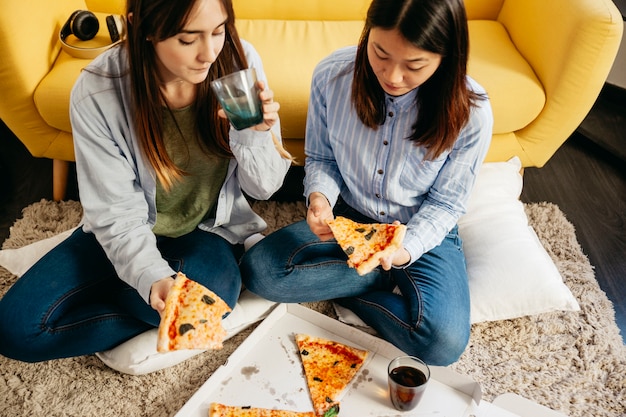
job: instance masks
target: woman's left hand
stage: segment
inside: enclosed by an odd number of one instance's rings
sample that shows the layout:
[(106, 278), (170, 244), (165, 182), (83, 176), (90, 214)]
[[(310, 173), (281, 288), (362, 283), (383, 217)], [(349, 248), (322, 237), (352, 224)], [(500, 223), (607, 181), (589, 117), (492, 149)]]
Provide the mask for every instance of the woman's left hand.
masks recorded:
[(385, 270), (390, 270), (394, 266), (401, 266), (405, 265), (411, 261), (411, 257), (408, 251), (404, 248), (400, 248), (392, 254), (386, 257), (380, 259), (381, 267)]
[[(262, 123), (250, 128), (257, 131), (269, 131), (273, 125), (278, 121), (278, 112), (281, 105), (273, 100), (274, 95), (273, 91), (269, 89), (265, 89), (265, 84), (261, 81), (257, 81), (257, 87), (261, 90), (259, 94), (262, 103), (263, 119)], [(220, 108), (218, 111), (218, 116), (227, 120), (227, 116), (224, 110)]]
[(167, 277), (152, 283), (149, 299), (151, 307), (156, 310), (161, 317), (163, 315), (165, 308), (165, 301), (170, 290), (174, 286), (174, 281), (173, 277)]

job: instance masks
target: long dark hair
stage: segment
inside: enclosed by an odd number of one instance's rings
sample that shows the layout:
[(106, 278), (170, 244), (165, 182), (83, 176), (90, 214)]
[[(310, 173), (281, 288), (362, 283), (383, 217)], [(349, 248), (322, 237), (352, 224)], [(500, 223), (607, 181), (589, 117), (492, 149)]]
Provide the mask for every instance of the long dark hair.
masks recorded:
[(417, 95), (417, 103), (419, 110), (413, 133), (409, 139), (427, 148), (427, 157), (433, 159), (446, 150), (451, 149), (460, 131), (468, 121), (471, 107), (480, 97), (467, 87), (466, 73), (469, 45), (466, 13), (462, 0), (373, 0), (368, 10), (365, 25), (358, 45), (352, 90), (352, 99), (358, 115), (363, 123), (374, 130), (384, 123), (386, 111), (384, 91), (378, 82), (368, 61), (367, 46), (371, 29), (398, 30), (401, 35), (416, 47), (442, 56), (441, 64), (432, 76), (419, 87)]
[[(164, 101), (159, 85), (156, 54), (153, 43), (165, 40), (181, 32), (197, 0), (127, 0), (127, 9), (128, 21), (126, 47), (128, 51), (131, 82), (131, 92), (136, 131), (142, 149), (149, 162), (155, 170), (157, 177), (165, 189), (169, 189), (175, 180), (185, 173), (175, 165), (166, 152), (162, 134), (162, 108)], [(209, 154), (224, 157), (232, 157), (232, 152), (229, 146), (229, 123), (217, 116), (218, 102), (210, 88), (211, 81), (224, 75), (248, 67), (235, 24), (235, 16), (231, 0), (221, 0), (227, 15), (224, 46), (216, 61), (211, 66), (206, 80), (199, 84), (195, 104), (198, 136)]]

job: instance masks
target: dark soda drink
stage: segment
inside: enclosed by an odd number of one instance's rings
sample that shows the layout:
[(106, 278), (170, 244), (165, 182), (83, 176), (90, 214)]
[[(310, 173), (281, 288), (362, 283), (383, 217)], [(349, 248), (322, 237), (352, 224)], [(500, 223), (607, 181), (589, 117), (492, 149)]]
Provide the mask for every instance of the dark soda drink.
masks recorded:
[(389, 371), (390, 385), (389, 383), (391, 400), (395, 408), (402, 411), (414, 409), (420, 400), (426, 387), (426, 383), (428, 379), (426, 375), (420, 370), (410, 366), (399, 366)]

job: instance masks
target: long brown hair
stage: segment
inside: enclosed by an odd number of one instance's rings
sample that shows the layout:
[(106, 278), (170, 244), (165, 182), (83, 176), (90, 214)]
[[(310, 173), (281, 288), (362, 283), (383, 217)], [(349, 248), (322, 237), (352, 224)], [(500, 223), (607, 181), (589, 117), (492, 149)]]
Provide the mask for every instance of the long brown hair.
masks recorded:
[(471, 108), (476, 101), (483, 98), (468, 88), (466, 74), (469, 46), (467, 20), (464, 6), (462, 0), (373, 0), (368, 10), (365, 25), (358, 45), (352, 90), (352, 100), (359, 117), (364, 124), (373, 129), (384, 123), (386, 111), (385, 106), (385, 94), (370, 66), (367, 54), (367, 45), (372, 27), (388, 30), (397, 29), (402, 36), (418, 48), (438, 54), (442, 57), (441, 64), (432, 76), (418, 88), (417, 103), (419, 110), (412, 135), (408, 138), (427, 148), (427, 158), (435, 159), (444, 151), (451, 149), (460, 131), (469, 119)]
[[(127, 15), (131, 17), (128, 21), (126, 47), (128, 51), (131, 82), (131, 95), (136, 133), (145, 156), (154, 169), (158, 179), (165, 189), (170, 189), (175, 180), (186, 174), (172, 162), (166, 151), (162, 134), (163, 99), (159, 84), (156, 53), (153, 44), (171, 37), (181, 32), (197, 0), (127, 0)], [(211, 66), (207, 77), (198, 87), (195, 103), (198, 136), (209, 154), (229, 158), (233, 156), (229, 144), (229, 122), (217, 116), (218, 102), (210, 88), (211, 81), (224, 75), (248, 67), (245, 56), (235, 25), (235, 16), (231, 0), (221, 0), (227, 15), (224, 46), (217, 59)]]

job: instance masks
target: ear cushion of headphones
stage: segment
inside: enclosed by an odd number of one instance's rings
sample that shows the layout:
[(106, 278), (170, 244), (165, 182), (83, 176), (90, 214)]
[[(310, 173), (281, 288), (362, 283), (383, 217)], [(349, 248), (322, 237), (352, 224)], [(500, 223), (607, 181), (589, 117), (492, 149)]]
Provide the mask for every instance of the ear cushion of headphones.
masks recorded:
[(78, 39), (83, 40), (89, 40), (95, 37), (99, 30), (99, 22), (96, 16), (91, 12), (82, 10), (84, 11), (78, 11), (73, 14), (74, 18), (71, 21), (71, 31)]
[(114, 43), (116, 43), (124, 39), (126, 32), (126, 26), (124, 17), (120, 15), (110, 15), (106, 17), (106, 21), (111, 41)]

